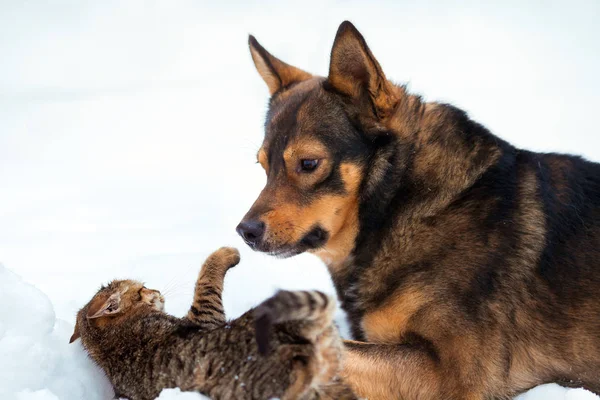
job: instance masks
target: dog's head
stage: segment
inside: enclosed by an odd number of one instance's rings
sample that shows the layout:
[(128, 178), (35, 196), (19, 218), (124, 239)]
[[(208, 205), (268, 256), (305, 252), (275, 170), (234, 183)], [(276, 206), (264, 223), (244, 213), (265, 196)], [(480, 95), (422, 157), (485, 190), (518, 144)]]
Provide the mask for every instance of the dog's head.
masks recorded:
[(375, 145), (387, 132), (384, 122), (394, 111), (402, 89), (389, 83), (361, 35), (351, 23), (345, 21), (339, 28), (333, 46), (328, 78), (314, 76), (287, 64), (271, 55), (251, 36), (249, 40), (251, 55), (259, 73), (266, 83), (271, 95), (264, 140), (256, 157), (268, 176), (266, 186), (236, 229), (251, 248), (284, 257), (308, 251), (316, 253), (328, 263), (347, 256), (354, 246), (358, 230), (358, 214), (361, 195), (365, 185), (366, 164), (373, 162), (370, 158)]

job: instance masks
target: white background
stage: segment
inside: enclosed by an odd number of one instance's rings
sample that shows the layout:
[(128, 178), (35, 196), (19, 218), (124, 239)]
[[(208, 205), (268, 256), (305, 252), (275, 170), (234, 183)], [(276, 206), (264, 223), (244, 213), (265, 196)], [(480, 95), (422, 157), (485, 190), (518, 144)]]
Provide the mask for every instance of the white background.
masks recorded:
[(72, 324), (76, 310), (88, 301), (100, 284), (117, 277), (137, 278), (160, 290), (168, 286), (167, 310), (180, 315), (185, 310), (200, 263), (207, 254), (221, 245), (235, 245), (242, 251), (242, 264), (227, 277), (225, 307), (233, 318), (280, 287), (332, 289), (325, 268), (309, 254), (282, 261), (249, 251), (233, 230), (264, 185), (264, 173), (254, 159), (261, 142), (268, 92), (255, 70), (247, 48), (247, 35), (252, 32), (269, 51), (291, 64), (321, 76), (327, 73), (330, 49), (337, 27), (345, 19), (351, 20), (363, 34), (388, 77), (430, 100), (452, 102), (504, 139), (527, 149), (576, 153), (600, 161), (600, 133), (596, 123), (600, 101), (600, 1), (505, 1), (483, 6), (477, 2), (439, 1), (426, 2), (406, 1), (372, 2), (344, 1), (267, 2), (131, 1), (1, 1), (0, 9), (0, 262), (48, 295), (58, 317)]

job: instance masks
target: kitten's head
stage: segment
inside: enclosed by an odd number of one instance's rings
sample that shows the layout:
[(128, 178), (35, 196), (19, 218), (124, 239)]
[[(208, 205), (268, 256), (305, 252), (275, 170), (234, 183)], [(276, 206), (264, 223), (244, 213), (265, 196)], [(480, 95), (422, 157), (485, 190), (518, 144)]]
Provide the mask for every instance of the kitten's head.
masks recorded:
[(78, 314), (74, 332), (70, 339), (70, 343), (80, 337), (82, 330), (88, 327), (102, 329), (119, 323), (125, 318), (134, 314), (144, 313), (156, 310), (160, 311), (164, 311), (164, 298), (159, 291), (146, 288), (142, 283), (132, 280), (114, 280), (107, 285), (100, 288), (100, 289), (88, 304), (80, 310)]

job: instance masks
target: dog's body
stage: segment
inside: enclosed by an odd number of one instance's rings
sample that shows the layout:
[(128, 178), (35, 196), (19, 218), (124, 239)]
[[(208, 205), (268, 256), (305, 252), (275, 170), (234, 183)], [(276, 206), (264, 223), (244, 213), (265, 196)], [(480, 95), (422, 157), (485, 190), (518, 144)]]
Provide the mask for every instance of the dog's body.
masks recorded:
[(257, 158), (267, 172), (267, 185), (237, 230), (254, 249), (287, 256), (310, 250), (322, 258), (328, 266), (357, 341), (347, 343), (348, 353), (344, 376), (359, 394), (372, 399), (505, 399), (540, 383), (555, 382), (600, 391), (600, 166), (577, 157), (521, 151), (494, 136), (453, 106), (425, 102), (388, 81), (360, 34), (350, 23), (343, 23), (335, 39), (328, 79), (315, 77), (274, 58), (251, 37), (250, 48), (257, 69), (269, 87), (272, 96), (267, 120), (265, 140)]

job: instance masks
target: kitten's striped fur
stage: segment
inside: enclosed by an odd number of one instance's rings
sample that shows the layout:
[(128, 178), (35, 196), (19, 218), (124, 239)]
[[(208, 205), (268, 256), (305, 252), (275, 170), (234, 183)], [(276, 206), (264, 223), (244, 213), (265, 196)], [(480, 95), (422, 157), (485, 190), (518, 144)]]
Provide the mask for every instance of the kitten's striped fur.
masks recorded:
[[(102, 288), (78, 314), (77, 323), (72, 340), (80, 336), (86, 349), (111, 380), (117, 395), (135, 400), (155, 399), (163, 388), (179, 387), (183, 390), (201, 392), (215, 399), (261, 399), (277, 397), (284, 399), (356, 399), (351, 390), (337, 378), (342, 356), (342, 345), (337, 331), (332, 322), (335, 301), (320, 292), (294, 292), (282, 291), (239, 318), (226, 323), (221, 297), (225, 272), (239, 262), (239, 253), (233, 248), (221, 248), (210, 256), (202, 267), (196, 285), (193, 303), (186, 317), (179, 319), (162, 312), (163, 300), (159, 292), (144, 288), (141, 283), (134, 281), (114, 281)], [(255, 333), (260, 336), (263, 351), (259, 353)]]

